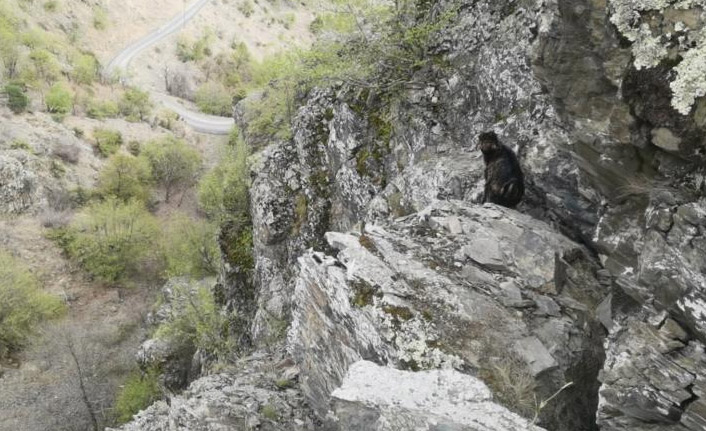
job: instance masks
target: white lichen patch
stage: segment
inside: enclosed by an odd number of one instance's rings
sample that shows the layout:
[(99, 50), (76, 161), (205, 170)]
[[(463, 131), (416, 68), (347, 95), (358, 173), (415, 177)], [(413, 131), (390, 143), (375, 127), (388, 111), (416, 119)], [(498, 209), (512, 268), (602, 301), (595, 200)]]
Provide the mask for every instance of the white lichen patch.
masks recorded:
[(687, 51), (683, 56), (683, 60), (675, 68), (677, 76), (674, 81), (670, 83), (670, 87), (673, 93), (672, 106), (680, 113), (684, 115), (689, 114), (692, 106), (697, 98), (706, 95), (706, 30), (702, 29), (700, 33), (696, 47)]
[(671, 104), (681, 115), (688, 115), (697, 98), (706, 95), (706, 47), (704, 29), (691, 29), (680, 21), (672, 23), (672, 28), (679, 33), (677, 43), (672, 42), (669, 31), (651, 27), (647, 20), (646, 11), (654, 16), (655, 11), (665, 18), (665, 10), (673, 11), (677, 10), (688, 11), (688, 15), (680, 14), (681, 17), (692, 18), (695, 23), (703, 18), (706, 7), (706, 0), (684, 0), (676, 2), (665, 0), (610, 0), (611, 22), (625, 38), (632, 42), (632, 51), (635, 69), (655, 67), (670, 54), (670, 49), (675, 50), (683, 59), (675, 68), (675, 79), (669, 84), (673, 94)]
[(634, 57), (634, 67), (639, 70), (645, 68), (649, 68), (657, 66), (668, 54), (667, 46), (661, 42), (659, 36), (653, 36), (648, 24), (643, 23), (638, 30), (639, 37), (634, 42), (632, 49)]

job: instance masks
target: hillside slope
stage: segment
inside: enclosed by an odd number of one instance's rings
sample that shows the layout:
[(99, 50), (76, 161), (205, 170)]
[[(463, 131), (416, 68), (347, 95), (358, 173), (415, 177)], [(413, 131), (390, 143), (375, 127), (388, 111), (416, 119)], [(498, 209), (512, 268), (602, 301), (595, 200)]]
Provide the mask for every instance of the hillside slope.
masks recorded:
[[(457, 12), (431, 37), (427, 50), (434, 60), (419, 68), (392, 102), (374, 84), (365, 89), (345, 82), (307, 92), (294, 118), (291, 139), (262, 142), (237, 110), (237, 119), (252, 147), (266, 146), (254, 167), (250, 202), (255, 261), (252, 277), (232, 262), (225, 265), (218, 288), (226, 307), (237, 312), (240, 324), (231, 335), (242, 342), (243, 357), (232, 368), (194, 381), (187, 391), (142, 412), (123, 430), (200, 429), (305, 429), (382, 430), (434, 429), (483, 430), (530, 429), (529, 420), (548, 430), (699, 430), (706, 426), (704, 390), (704, 296), (706, 207), (704, 177), (703, 82), (691, 72), (703, 58), (703, 5), (699, 2), (654, 2), (642, 6), (620, 0), (551, 2), (524, 0), (435, 2), (430, 14), (440, 16), (452, 8)], [(518, 153), (527, 181), (527, 195), (517, 211), (475, 202), (483, 183), (483, 161), (476, 147), (477, 135), (491, 128)], [(426, 393), (430, 376), (443, 377), (454, 390)]]

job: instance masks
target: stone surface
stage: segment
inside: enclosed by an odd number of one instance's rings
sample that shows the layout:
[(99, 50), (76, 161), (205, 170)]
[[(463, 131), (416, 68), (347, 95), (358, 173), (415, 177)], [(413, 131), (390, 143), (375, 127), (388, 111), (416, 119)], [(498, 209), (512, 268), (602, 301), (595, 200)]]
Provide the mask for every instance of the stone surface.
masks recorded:
[[(512, 429), (537, 430), (542, 428), (531, 425), (529, 421), (493, 403), (491, 391), (477, 378), (452, 370), (437, 370), (414, 372), (397, 370), (387, 367), (382, 367), (367, 361), (358, 361), (350, 367), (341, 386), (332, 393), (334, 412), (349, 424), (345, 429), (364, 431), (399, 429), (432, 430), (441, 428), (474, 431), (504, 431)], [(374, 419), (368, 414), (371, 410), (380, 413)]]
[(135, 416), (133, 421), (117, 429), (124, 431), (218, 431), (256, 429), (271, 431), (306, 431), (314, 429), (314, 419), (305, 407), (305, 402), (297, 388), (283, 388), (276, 385), (278, 377), (270, 371), (275, 359), (264, 354), (257, 353), (240, 360), (236, 365), (219, 373), (200, 378), (191, 384), (187, 390), (178, 395), (170, 396), (167, 401), (159, 401)]
[[(255, 267), (251, 282), (226, 265), (220, 291), (227, 306), (239, 313), (238, 333), (249, 347), (286, 350), (296, 376), (297, 405), (306, 403), (318, 429), (351, 429), (352, 425), (404, 431), (437, 420), (449, 430), (466, 429), (464, 422), (393, 405), (391, 397), (366, 404), (364, 395), (375, 389), (352, 384), (385, 373), (422, 379), (429, 373), (449, 372), (484, 377), (495, 399), (524, 414), (533, 415), (498, 382), (498, 366), (515, 365), (513, 377), (528, 377), (531, 395), (546, 400), (567, 382), (574, 382), (542, 408), (538, 425), (551, 430), (704, 430), (706, 310), (706, 174), (703, 167), (706, 108), (703, 66), (703, 1), (566, 0), (462, 1), (447, 26), (432, 36), (427, 51), (435, 60), (414, 72), (409, 85), (384, 107), (377, 92), (339, 83), (301, 95), (302, 105), (293, 118), (292, 140), (264, 142), (240, 125), (252, 148), (264, 148), (253, 167), (251, 197)], [(517, 153), (526, 179), (526, 196), (516, 211), (478, 203), (483, 186), (483, 161), (475, 146), (478, 133), (492, 129)], [(164, 414), (181, 421), (192, 407), (199, 407), (199, 423), (223, 424), (221, 409), (207, 414), (197, 390), (189, 389), (176, 405), (152, 408), (149, 419), (164, 425)], [(434, 1), (434, 13), (443, 13), (458, 2)], [(260, 404), (241, 404), (234, 404), (254, 418)], [(380, 113), (387, 108), (386, 130), (380, 134)], [(361, 360), (378, 363), (350, 373)], [(395, 424), (391, 410), (404, 420)]]
[[(293, 319), (288, 335), (288, 350), (301, 369), (301, 386), (315, 411), (325, 417), (331, 409), (330, 392), (341, 385), (350, 367), (362, 359), (406, 370), (455, 369), (476, 368), (490, 376), (497, 372), (492, 364), (512, 357), (517, 371), (535, 380), (541, 394), (551, 395), (565, 383), (578, 378), (589, 379), (588, 373), (598, 373), (594, 363), (600, 359), (600, 341), (579, 329), (585, 319), (590, 319), (589, 307), (602, 295), (600, 285), (593, 277), (593, 265), (581, 266), (581, 247), (550, 230), (548, 225), (514, 211), (491, 205), (477, 206), (458, 201), (435, 201), (423, 211), (379, 225), (366, 224), (363, 233), (326, 233), (326, 238), (335, 256), (309, 251), (299, 259), (300, 272), (295, 284)], [(504, 266), (490, 268), (466, 257), (465, 252), (479, 231), (489, 226), (495, 232), (499, 255), (511, 257)], [(506, 308), (504, 302), (535, 294), (535, 290), (552, 290), (543, 295), (547, 302), (552, 294), (577, 308), (565, 314), (555, 302), (550, 314), (516, 313), (514, 303)], [(592, 402), (590, 393), (575, 392), (559, 394), (553, 407), (572, 413), (561, 420), (578, 424), (586, 421), (580, 416), (587, 410), (576, 405)], [(579, 293), (568, 279), (557, 279), (568, 264), (574, 280), (586, 277), (576, 288), (595, 293), (596, 298), (583, 304), (571, 296)], [(434, 220), (456, 217), (467, 234), (455, 235)], [(556, 261), (555, 254), (563, 255), (574, 263)], [(338, 422), (346, 430), (345, 422)]]

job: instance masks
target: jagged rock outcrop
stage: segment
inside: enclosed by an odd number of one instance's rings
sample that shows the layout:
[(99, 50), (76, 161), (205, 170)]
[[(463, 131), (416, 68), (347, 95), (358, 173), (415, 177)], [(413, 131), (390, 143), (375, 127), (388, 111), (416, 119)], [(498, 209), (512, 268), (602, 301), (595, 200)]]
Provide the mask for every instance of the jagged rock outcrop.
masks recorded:
[(49, 206), (56, 210), (62, 210), (66, 208), (55, 208), (68, 204), (60, 201), (67, 190), (79, 187), (88, 187), (93, 184), (98, 160), (93, 154), (89, 145), (76, 137), (65, 127), (58, 125), (47, 116), (40, 114), (31, 120), (32, 124), (24, 117), (6, 114), (3, 107), (0, 111), (0, 196), (0, 214), (17, 214), (36, 211), (43, 207)]
[(271, 431), (302, 431), (314, 429), (315, 418), (311, 417), (309, 411), (303, 407), (306, 403), (300, 391), (290, 385), (286, 377), (292, 375), (291, 364), (287, 362), (280, 363), (278, 367), (272, 365), (274, 358), (262, 355), (254, 355), (239, 361), (228, 371), (200, 378), (192, 383), (187, 390), (182, 393), (157, 402), (147, 409), (135, 416), (134, 420), (120, 429), (124, 431), (171, 431), (178, 430), (201, 431), (245, 430), (252, 429)]
[[(223, 282), (223, 301), (237, 301), (246, 318), (241, 328), (256, 349), (285, 350), (297, 368), (297, 390), (313, 429), (351, 429), (358, 424), (381, 430), (433, 429), (434, 420), (450, 429), (476, 429), (480, 420), (526, 422), (495, 405), (479, 416), (450, 416), (426, 398), (413, 408), (391, 395), (367, 396), (379, 379), (395, 378), (399, 388), (415, 380), (421, 386), (430, 374), (448, 372), (476, 387), (475, 376), (487, 383), (494, 400), (531, 419), (538, 409), (533, 400), (552, 399), (538, 414), (538, 425), (549, 430), (695, 430), (704, 428), (704, 398), (706, 291), (706, 215), (703, 128), (703, 74), (696, 73), (702, 57), (704, 4), (700, 1), (543, 0), (495, 1), (433, 2), (437, 13), (458, 5), (452, 22), (433, 37), (429, 52), (437, 59), (414, 73), (407, 88), (384, 108), (376, 91), (341, 84), (308, 93), (293, 122), (293, 140), (273, 143), (256, 157), (251, 194), (255, 266), (251, 285)], [(492, 129), (517, 152), (527, 181), (525, 200), (516, 211), (476, 203), (482, 185), (483, 161), (475, 146), (477, 133)]]
[[(515, 402), (514, 408), (526, 414), (535, 412), (533, 389), (545, 400), (567, 382), (575, 383), (541, 414), (546, 422), (584, 429), (598, 400), (596, 378), (602, 358), (601, 329), (592, 317), (607, 289), (595, 278), (599, 269), (581, 246), (552, 231), (547, 225), (522, 214), (492, 205), (468, 205), (461, 201), (434, 202), (423, 211), (379, 225), (366, 224), (363, 233), (326, 233), (327, 244), (337, 252), (334, 257), (310, 250), (299, 259), (300, 271), (293, 296), (294, 312), (288, 338), (288, 349), (301, 369), (301, 385), (313, 408), (323, 417), (330, 408), (331, 391), (340, 385), (352, 364), (362, 359), (415, 371), (442, 368), (476, 373), (485, 378), (496, 392), (496, 399)], [(470, 428), (474, 421), (461, 423)]]

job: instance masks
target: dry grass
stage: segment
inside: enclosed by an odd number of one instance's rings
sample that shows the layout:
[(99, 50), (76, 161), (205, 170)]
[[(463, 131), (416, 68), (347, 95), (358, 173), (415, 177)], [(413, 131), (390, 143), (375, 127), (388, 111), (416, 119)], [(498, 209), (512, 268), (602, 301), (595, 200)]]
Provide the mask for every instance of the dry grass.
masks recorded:
[(673, 191), (666, 182), (658, 181), (647, 177), (643, 175), (628, 178), (624, 184), (617, 188), (615, 198), (618, 200), (622, 200), (631, 197), (645, 197), (650, 198), (661, 192), (668, 192)]
[(486, 382), (493, 392), (498, 401), (510, 409), (525, 417), (531, 417), (534, 413), (536, 409), (535, 389), (536, 385), (534, 377), (527, 370), (526, 365), (512, 355), (506, 353), (505, 357), (500, 359), (485, 361), (480, 372), (480, 377)]

